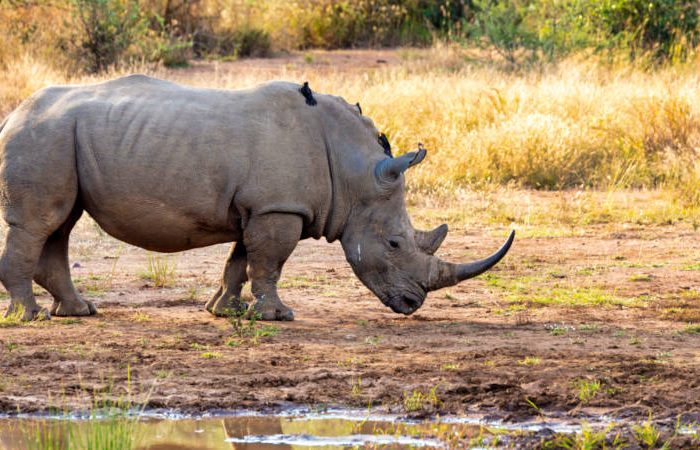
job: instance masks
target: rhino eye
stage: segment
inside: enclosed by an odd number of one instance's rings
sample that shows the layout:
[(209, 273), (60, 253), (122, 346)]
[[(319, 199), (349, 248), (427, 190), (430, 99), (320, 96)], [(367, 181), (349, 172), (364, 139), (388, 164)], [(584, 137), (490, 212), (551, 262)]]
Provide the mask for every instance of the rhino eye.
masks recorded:
[(389, 240), (389, 243), (392, 248), (399, 248), (399, 243), (397, 241), (393, 240)]

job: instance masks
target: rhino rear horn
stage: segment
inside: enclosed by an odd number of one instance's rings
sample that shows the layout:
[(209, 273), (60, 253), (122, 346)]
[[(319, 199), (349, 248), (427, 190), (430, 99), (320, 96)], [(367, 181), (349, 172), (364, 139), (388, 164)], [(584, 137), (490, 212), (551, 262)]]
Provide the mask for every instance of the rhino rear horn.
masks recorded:
[(443, 242), (448, 232), (448, 224), (443, 224), (430, 231), (415, 230), (415, 242), (419, 249), (423, 252), (430, 255), (434, 254)]
[(396, 158), (388, 158), (381, 161), (375, 166), (375, 175), (380, 182), (389, 183), (396, 181), (403, 172), (409, 168), (420, 163), (425, 158), (427, 151), (423, 148), (422, 144), (419, 144), (419, 151), (410, 152)]

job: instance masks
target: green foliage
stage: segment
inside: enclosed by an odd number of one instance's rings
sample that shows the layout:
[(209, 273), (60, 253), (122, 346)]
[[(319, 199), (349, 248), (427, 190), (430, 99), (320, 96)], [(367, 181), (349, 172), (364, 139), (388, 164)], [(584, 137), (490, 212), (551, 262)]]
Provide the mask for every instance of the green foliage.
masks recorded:
[[(115, 398), (113, 390), (114, 386), (110, 384), (106, 392), (93, 392), (93, 402), (89, 411), (89, 420), (85, 421), (40, 419), (24, 422), (21, 429), (22, 439), (25, 448), (33, 450), (54, 450), (65, 449), (88, 450), (130, 450), (138, 447), (141, 436), (139, 418), (145, 407), (146, 401), (142, 404), (134, 403), (131, 394), (131, 370), (127, 367), (127, 395)], [(63, 411), (64, 416), (68, 411)]]
[(658, 61), (672, 61), (685, 59), (689, 51), (697, 45), (699, 38), (697, 0), (604, 0), (592, 3), (597, 4), (593, 9), (593, 20), (596, 27), (606, 35), (606, 46), (622, 46), (628, 49), (632, 60), (641, 54), (648, 54)]
[(352, 387), (351, 392), (352, 397), (358, 397), (362, 395), (362, 379), (363, 378), (359, 377), (357, 379), (353, 378), (351, 383)]
[(142, 273), (142, 278), (152, 281), (156, 287), (167, 287), (173, 284), (176, 273), (176, 267), (175, 263), (170, 261), (164, 257), (149, 255), (148, 258), (148, 264), (146, 272)]
[(690, 0), (600, 0), (474, 0), (474, 17), (465, 26), (466, 36), (473, 41), (495, 49), (511, 64), (518, 62), (518, 57), (524, 55), (531, 60), (541, 56), (551, 59), (564, 55), (573, 50), (588, 48), (611, 51), (626, 50), (631, 60), (648, 55), (655, 62), (683, 61), (699, 42), (699, 36), (697, 2)]
[[(648, 420), (639, 425), (632, 426), (632, 432), (639, 443), (650, 449), (656, 448), (661, 438), (661, 432), (655, 425), (650, 414)], [(669, 448), (665, 443), (662, 448)]]
[(84, 67), (90, 72), (95, 73), (101, 72), (115, 66), (121, 62), (130, 46), (145, 36), (147, 28), (147, 23), (141, 11), (137, 0), (70, 0), (73, 11), (73, 22), (77, 27), (76, 57), (83, 62)]
[(578, 393), (578, 397), (580, 401), (584, 404), (588, 403), (594, 399), (600, 390), (601, 386), (600, 381), (596, 380), (591, 381), (581, 379), (583, 380), (579, 380), (575, 383)]
[(683, 330), (682, 332), (686, 334), (695, 335), (700, 335), (700, 324), (688, 324)]
[[(124, 410), (119, 409), (107, 413), (105, 417), (92, 417), (90, 425), (82, 435), (77, 433), (71, 437), (74, 442), (78, 442), (77, 446), (70, 448), (79, 448), (87, 450), (128, 450), (136, 448), (136, 437), (139, 425), (138, 419), (127, 415)], [(74, 431), (75, 427), (70, 428)]]
[[(361, 45), (368, 46), (387, 45), (426, 44), (431, 42), (430, 30), (422, 15), (431, 7), (421, 7), (420, 2), (395, 0), (360, 0), (356, 1), (322, 2), (321, 7), (311, 13), (311, 19), (303, 25), (301, 47), (345, 48)], [(450, 2), (435, 2), (442, 5)]]
[(279, 332), (279, 328), (271, 325), (265, 325), (259, 326), (256, 322), (260, 319), (260, 315), (251, 311), (231, 311), (228, 315), (231, 324), (233, 328), (234, 338), (227, 340), (226, 344), (233, 347), (238, 346), (243, 342), (247, 340), (253, 345), (258, 345), (262, 338), (276, 336)]
[(74, 443), (71, 442), (71, 426), (68, 422), (43, 419), (45, 420), (27, 421), (22, 426), (21, 431), (25, 439), (24, 445), (27, 450), (62, 450), (66, 448), (74, 448)]
[(174, 33), (172, 22), (168, 23), (166, 19), (154, 13), (151, 18), (151, 44), (152, 48), (147, 58), (151, 61), (161, 61), (165, 67), (185, 67), (189, 66), (189, 60), (192, 56), (192, 52), (193, 42)]
[(588, 47), (592, 45), (596, 33), (591, 28), (588, 16), (585, 12), (585, 6), (588, 0), (539, 0), (536, 8), (534, 9), (537, 13), (537, 46), (544, 57), (549, 60), (564, 56), (572, 51)]
[(73, 29), (73, 35), (68, 38), (59, 39), (59, 47), (66, 51), (79, 67), (91, 73), (99, 73), (135, 61), (161, 62), (168, 67), (183, 67), (188, 65), (188, 61), (191, 56), (192, 42), (184, 36), (174, 34), (172, 29), (156, 11), (143, 7), (138, 0), (67, 0), (72, 13), (70, 23), (65, 23), (66, 29)]
[(22, 319), (24, 315), (25, 310), (23, 305), (18, 304), (10, 307), (11, 311), (8, 311), (5, 316), (0, 317), (0, 328), (14, 327), (22, 325), (24, 323)]
[(403, 405), (406, 412), (415, 412), (430, 409), (435, 409), (439, 407), (441, 403), (436, 393), (439, 386), (434, 386), (426, 393), (417, 389), (413, 390), (409, 395), (409, 391), (404, 391), (403, 396)]
[(540, 357), (532, 356), (528, 356), (518, 362), (519, 365), (530, 366), (538, 365), (542, 362)]
[[(430, 45), (439, 39), (479, 45), (497, 51), (512, 67), (524, 62), (557, 59), (575, 50), (594, 49), (607, 51), (611, 56), (624, 55), (632, 59), (647, 58), (655, 64), (685, 60), (700, 40), (697, 2), (692, 0), (310, 0), (303, 2), (280, 2), (276, 0), (216, 2), (212, 0), (174, 0), (166, 2), (151, 0), (56, 0), (50, 2), (0, 1), (0, 20), (10, 24), (0, 34), (12, 43), (0, 49), (0, 63), (18, 54), (13, 43), (60, 63), (66, 61), (55, 54), (57, 48), (81, 68), (96, 73), (136, 60), (162, 63), (170, 67), (186, 66), (190, 56), (230, 58), (268, 56), (273, 49), (328, 48), (349, 48), (363, 46)], [(53, 22), (63, 25), (46, 26)]]
[(234, 59), (240, 57), (262, 57), (269, 56), (271, 49), (271, 41), (269, 33), (263, 30), (252, 27), (239, 29), (228, 30), (217, 33), (209, 31), (198, 31), (193, 38), (193, 50), (196, 56), (216, 56)]
[(516, 53), (521, 50), (535, 50), (538, 44), (536, 32), (528, 21), (528, 2), (519, 0), (500, 1), (496, 0), (474, 0), (477, 11), (474, 17), (474, 21), (468, 29), (474, 38), (480, 42), (485, 41), (489, 46), (495, 48), (510, 64), (516, 64)]
[(617, 449), (624, 448), (626, 443), (621, 437), (618, 431), (612, 438), (608, 438), (608, 436), (614, 428), (614, 424), (610, 424), (607, 428), (600, 430), (596, 430), (587, 423), (583, 422), (581, 432), (571, 435), (558, 435), (552, 440), (547, 441), (543, 443), (543, 449), (555, 449), (578, 450)]

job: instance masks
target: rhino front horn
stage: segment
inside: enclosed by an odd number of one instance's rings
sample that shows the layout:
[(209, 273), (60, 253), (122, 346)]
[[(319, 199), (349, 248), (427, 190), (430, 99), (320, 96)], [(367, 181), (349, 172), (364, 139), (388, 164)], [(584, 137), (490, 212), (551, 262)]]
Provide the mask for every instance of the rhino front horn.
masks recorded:
[(431, 291), (445, 287), (452, 286), (460, 282), (478, 275), (486, 271), (495, 265), (506, 255), (512, 244), (515, 236), (515, 231), (511, 231), (510, 235), (501, 248), (489, 257), (474, 262), (463, 264), (456, 264), (448, 263), (434, 257), (430, 269), (430, 274), (428, 282), (428, 290)]

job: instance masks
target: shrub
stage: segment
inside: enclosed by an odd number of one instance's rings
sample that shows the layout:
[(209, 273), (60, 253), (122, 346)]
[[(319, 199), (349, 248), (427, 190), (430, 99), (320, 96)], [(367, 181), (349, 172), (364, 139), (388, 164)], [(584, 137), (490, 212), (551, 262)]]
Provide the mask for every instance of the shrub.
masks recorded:
[(589, 16), (586, 12), (586, 2), (579, 0), (539, 0), (536, 10), (537, 16), (537, 43), (542, 55), (551, 60), (563, 57), (573, 51), (593, 46), (596, 32), (592, 29)]
[(163, 37), (156, 42), (156, 46), (151, 55), (152, 61), (161, 61), (165, 67), (185, 67), (189, 66), (189, 60), (192, 55), (192, 41), (184, 41), (178, 38), (172, 37)]
[(605, 0), (592, 3), (597, 4), (592, 15), (595, 25), (605, 34), (606, 39), (602, 44), (609, 46), (621, 46), (628, 48), (631, 59), (643, 54), (649, 54), (657, 61), (665, 61), (684, 60), (688, 54), (698, 43), (699, 38), (697, 1), (693, 0)]
[(516, 53), (521, 50), (535, 50), (538, 46), (537, 35), (532, 25), (527, 22), (527, 3), (519, 0), (498, 1), (494, 0), (474, 0), (476, 10), (474, 21), (468, 29), (473, 38), (494, 48), (511, 64), (516, 64)]
[(692, 0), (563, 0), (474, 0), (474, 13), (471, 19), (465, 16), (465, 36), (476, 42), (487, 44), (501, 53), (506, 60), (513, 65), (519, 52), (532, 56), (545, 55), (550, 59), (563, 55), (573, 50), (590, 47), (607, 51), (627, 50), (630, 60), (649, 55), (654, 62), (683, 61), (699, 42), (699, 26), (697, 2)]
[(301, 43), (301, 47), (344, 48), (358, 46), (424, 45), (432, 42), (431, 29), (426, 16), (439, 22), (444, 21), (447, 14), (435, 12), (442, 11), (438, 5), (450, 3), (446, 1), (437, 2), (432, 6), (424, 6), (421, 2), (394, 0), (361, 0), (340, 2), (324, 1), (317, 3), (317, 7), (308, 12), (310, 17), (303, 21)]
[(0, 22), (9, 24), (0, 33), (11, 44), (0, 47), (0, 63), (14, 57), (16, 46), (33, 49), (34, 55), (56, 62), (57, 67), (66, 65), (51, 54), (58, 47), (91, 72), (98, 72), (119, 64), (124, 59), (162, 60), (166, 65), (182, 65), (191, 54), (241, 57), (267, 55), (271, 48), (292, 49), (315, 47), (342, 48), (365, 46), (428, 45), (439, 39), (475, 43), (497, 50), (512, 66), (521, 60), (556, 59), (582, 47), (606, 50), (612, 55), (623, 54), (632, 59), (649, 56), (653, 62), (682, 61), (691, 53), (700, 40), (697, 0), (304, 0), (295, 2), (235, 0), (100, 0), (0, 1)]
[(236, 57), (264, 57), (269, 55), (271, 51), (271, 41), (269, 33), (260, 29), (254, 28), (243, 28), (240, 29), (216, 33), (212, 31), (198, 31), (193, 38), (193, 50), (195, 55), (199, 57), (207, 56)]
[(89, 72), (98, 73), (113, 67), (119, 63), (131, 45), (138, 41), (146, 33), (147, 23), (136, 0), (70, 0), (73, 7), (74, 22), (78, 27), (76, 55), (78, 59), (84, 61), (84, 66)]

